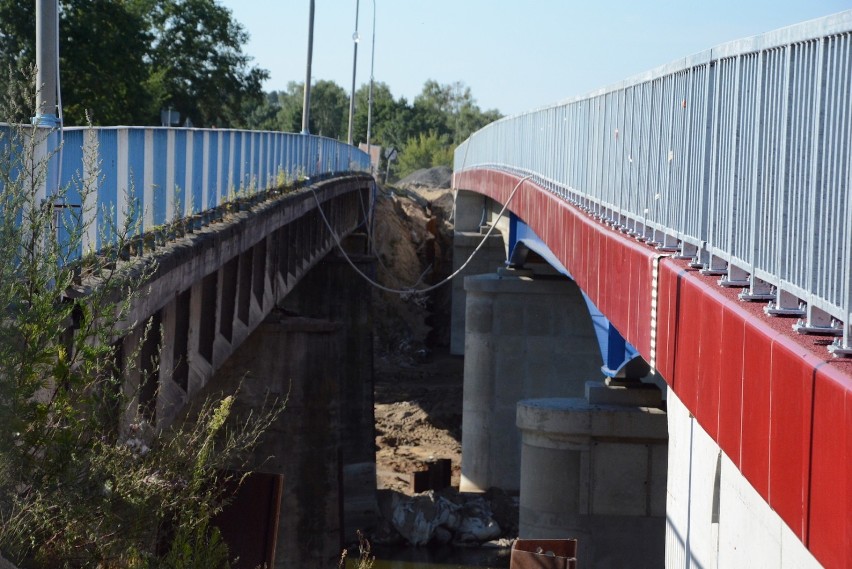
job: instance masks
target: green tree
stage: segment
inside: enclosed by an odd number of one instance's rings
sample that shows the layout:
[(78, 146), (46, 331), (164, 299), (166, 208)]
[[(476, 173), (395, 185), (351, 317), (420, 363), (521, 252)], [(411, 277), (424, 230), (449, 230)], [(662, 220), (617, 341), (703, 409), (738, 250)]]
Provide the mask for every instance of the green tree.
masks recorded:
[[(151, 39), (143, 20), (126, 1), (95, 0), (63, 0), (60, 4), (60, 63), (65, 120), (66, 124), (86, 124), (86, 110), (91, 110), (92, 123), (101, 124), (135, 124), (148, 120), (152, 113), (150, 97), (144, 85), (150, 71), (144, 57)], [(3, 24), (3, 31), (0, 35), (0, 61), (4, 70), (0, 74), (0, 90), (7, 91), (6, 81), (9, 68), (28, 69), (35, 65), (35, 1), (0, 0), (0, 20)], [(18, 102), (17, 109), (23, 109), (27, 106), (24, 100)], [(18, 120), (28, 120), (28, 117), (12, 117)]]
[(416, 170), (442, 165), (452, 167), (453, 157), (453, 147), (449, 144), (446, 135), (440, 136), (434, 131), (427, 134), (419, 133), (418, 137), (413, 137), (407, 141), (399, 158), (398, 177), (403, 177)]
[(146, 124), (158, 111), (158, 101), (152, 98), (147, 83), (151, 70), (146, 60), (146, 53), (152, 39), (143, 17), (133, 10), (127, 2), (111, 0), (76, 0), (64, 4), (60, 21), (60, 68), (62, 72), (62, 85), (63, 111), (66, 124), (87, 124), (87, 114), (92, 123), (101, 125)]
[(433, 130), (440, 134), (449, 134), (453, 144), (458, 145), (473, 132), (502, 116), (495, 110), (483, 111), (478, 107), (469, 87), (458, 81), (450, 84), (440, 84), (431, 79), (426, 81), (420, 94), (415, 98), (414, 107), (419, 130)]
[(247, 128), (257, 130), (281, 130), (278, 125), (277, 114), (280, 110), (279, 99), (279, 94), (276, 90), (264, 94), (263, 100), (260, 104), (256, 104), (249, 102), (244, 103), (242, 113), (245, 119)]
[(292, 81), (288, 83), (286, 91), (278, 92), (278, 96), (277, 129), (286, 132), (300, 132), (302, 123), (303, 95), (304, 83), (294, 82)]
[[(171, 106), (198, 126), (244, 126), (248, 105), (263, 105), (261, 84), (268, 73), (251, 65), (251, 59), (241, 51), (249, 36), (228, 10), (212, 0), (60, 0), (60, 63), (65, 125), (86, 124), (86, 111), (90, 110), (93, 124), (159, 124), (159, 108)], [(0, 62), (4, 68), (27, 69), (35, 64), (35, 1), (0, 0), (0, 22), (4, 23), (0, 37)], [(5, 72), (0, 75), (0, 84), (5, 81)], [(19, 101), (18, 109), (24, 108), (23, 101)]]
[(336, 139), (345, 139), (347, 135), (349, 99), (348, 95), (342, 87), (338, 86), (335, 82), (327, 80), (318, 80), (312, 85), (311, 94), (310, 133)]
[[(346, 139), (348, 124), (348, 96), (342, 87), (329, 80), (319, 80), (311, 86), (311, 112), (309, 122), (310, 133), (340, 140)], [(301, 132), (304, 87), (304, 83), (290, 81), (285, 91), (273, 92), (267, 95), (267, 102), (270, 111), (275, 110), (277, 119), (268, 123), (275, 123), (275, 129), (287, 132)]]
[[(371, 135), (371, 142), (380, 146), (401, 148), (405, 141), (417, 131), (412, 129), (411, 116), (411, 110), (405, 98), (395, 99), (388, 85), (382, 82), (375, 82), (373, 89), (373, 101)], [(354, 119), (354, 138), (356, 142), (366, 142), (369, 95), (369, 84), (364, 84), (356, 92), (356, 109)]]
[(250, 66), (251, 58), (242, 52), (242, 47), (248, 40), (248, 34), (242, 26), (232, 18), (231, 11), (211, 0), (141, 0), (141, 7), (147, 4), (154, 35), (150, 56), (152, 63), (152, 90), (162, 104), (178, 110), (196, 126), (240, 127), (244, 124), (242, 110), (247, 102), (262, 104), (263, 97), (260, 83), (269, 76), (266, 71)]

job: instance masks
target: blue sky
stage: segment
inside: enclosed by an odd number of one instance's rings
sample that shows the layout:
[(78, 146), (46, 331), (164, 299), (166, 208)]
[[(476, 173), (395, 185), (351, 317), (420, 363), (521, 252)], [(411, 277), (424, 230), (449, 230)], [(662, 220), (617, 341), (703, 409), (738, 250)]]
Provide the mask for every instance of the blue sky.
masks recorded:
[[(730, 40), (742, 38), (852, 8), (852, 0), (706, 0), (702, 2), (664, 0), (600, 1), (546, 0), (376, 0), (375, 80), (387, 83), (396, 97), (415, 98), (428, 78), (444, 83), (462, 81), (469, 86), (479, 105), (485, 109), (496, 108), (505, 114), (517, 113), (590, 91)], [(220, 0), (252, 36), (245, 49), (257, 65), (271, 72), (265, 90), (284, 89), (289, 81), (304, 81), (309, 0)], [(316, 0), (313, 66), (313, 79), (332, 79), (348, 91), (351, 84), (356, 0)], [(369, 82), (373, 0), (360, 0), (357, 84)]]

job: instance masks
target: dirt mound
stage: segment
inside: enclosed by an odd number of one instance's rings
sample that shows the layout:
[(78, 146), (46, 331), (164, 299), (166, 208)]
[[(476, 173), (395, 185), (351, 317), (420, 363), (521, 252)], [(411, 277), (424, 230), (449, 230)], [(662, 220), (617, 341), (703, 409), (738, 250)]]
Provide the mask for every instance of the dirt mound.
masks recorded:
[(449, 318), (450, 286), (445, 286), (424, 295), (416, 292), (444, 279), (452, 271), (452, 226), (449, 220), (452, 209), (452, 197), (448, 190), (399, 190), (392, 188), (380, 190), (377, 196), (373, 236), (373, 250), (378, 259), (377, 280), (386, 287), (398, 290), (412, 290), (411, 294), (397, 294), (378, 291), (374, 303), (376, 310), (376, 337), (380, 352), (409, 357), (425, 354), (433, 348), (449, 345)]
[(403, 188), (427, 188), (450, 189), (452, 180), (452, 169), (446, 166), (439, 166), (430, 168), (417, 170), (396, 183), (396, 186)]
[[(450, 458), (453, 463), (454, 482), (458, 484), (463, 371), (463, 359), (448, 355), (451, 287), (447, 284), (427, 294), (410, 293), (402, 295), (376, 290), (374, 298), (375, 376), (378, 487), (407, 492), (411, 472), (423, 467), (430, 458)], [(377, 280), (386, 287), (396, 289), (420, 289), (443, 280), (452, 270), (452, 194), (447, 190), (386, 188), (378, 192), (374, 219), (373, 248), (377, 258)]]

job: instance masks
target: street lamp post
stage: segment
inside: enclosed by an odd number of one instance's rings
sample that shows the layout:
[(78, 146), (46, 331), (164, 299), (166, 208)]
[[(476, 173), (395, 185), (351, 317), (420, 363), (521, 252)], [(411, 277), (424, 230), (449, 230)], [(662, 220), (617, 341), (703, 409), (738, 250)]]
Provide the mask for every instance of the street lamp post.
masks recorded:
[(360, 0), (356, 0), (355, 30), (353, 34), (354, 51), (353, 60), (352, 82), (350, 96), (348, 127), (348, 144), (353, 145), (353, 126), (354, 118), (355, 96), (356, 79), (357, 55), (359, 39), (358, 28), (359, 4)]
[(302, 134), (310, 134), (309, 128), (310, 106), (311, 74), (312, 55), (314, 22), (315, 4), (315, 0), (310, 0), (309, 18), (308, 47), (306, 71), (306, 77), (304, 89), (302, 127)]
[(36, 5), (36, 60), (37, 64), (36, 73), (36, 91), (37, 101), (36, 116), (33, 120), (35, 124), (50, 127), (58, 126), (57, 105), (58, 29), (58, 0), (39, 0)]
[(371, 151), (371, 126), (372, 116), (373, 94), (374, 72), (375, 40), (376, 5), (375, 0), (372, 0), (373, 13), (372, 26), (372, 39), (371, 60), (370, 79), (368, 101), (368, 112), (366, 142), (368, 155), (372, 156)]

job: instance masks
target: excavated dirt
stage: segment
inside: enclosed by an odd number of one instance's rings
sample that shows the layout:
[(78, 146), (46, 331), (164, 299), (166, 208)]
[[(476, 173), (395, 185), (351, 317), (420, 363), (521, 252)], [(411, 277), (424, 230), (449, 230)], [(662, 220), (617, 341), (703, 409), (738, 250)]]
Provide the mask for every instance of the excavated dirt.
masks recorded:
[[(453, 484), (458, 485), (460, 468), (463, 359), (449, 354), (450, 286), (446, 285), (426, 294), (411, 293), (395, 294), (378, 290), (374, 293), (375, 325), (375, 401), (378, 487), (411, 494), (409, 482), (412, 472), (422, 469), (429, 459), (448, 458), (452, 460)], [(427, 188), (397, 189), (388, 187), (380, 191), (377, 200), (373, 235), (378, 281), (388, 288), (408, 290), (425, 288), (439, 282), (452, 271), (452, 196), (450, 190)]]

